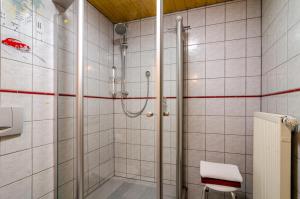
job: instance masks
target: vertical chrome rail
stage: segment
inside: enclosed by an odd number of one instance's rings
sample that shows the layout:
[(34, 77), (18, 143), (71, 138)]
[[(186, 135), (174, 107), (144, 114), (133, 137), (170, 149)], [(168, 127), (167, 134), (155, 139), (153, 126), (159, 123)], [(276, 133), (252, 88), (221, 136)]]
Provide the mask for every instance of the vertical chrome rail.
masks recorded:
[(184, 78), (183, 74), (184, 74), (183, 68), (184, 62), (184, 46), (183, 33), (184, 29), (183, 24), (183, 19), (180, 15), (176, 19), (176, 43), (177, 47), (176, 52), (176, 61), (177, 65), (176, 70), (177, 75), (176, 88), (177, 92), (176, 101), (176, 125), (177, 123), (176, 130), (176, 156), (177, 154), (176, 161), (176, 197), (177, 199), (181, 199), (183, 194), (182, 192), (183, 188), (183, 107), (183, 99), (183, 88)]
[(163, 186), (162, 181), (163, 183), (162, 162), (162, 154), (163, 132), (163, 0), (156, 0), (156, 110), (157, 118), (156, 149), (156, 176), (157, 180), (156, 185), (157, 190), (156, 191), (156, 199), (160, 199), (163, 198)]
[(84, 153), (83, 142), (84, 138), (83, 136), (84, 126), (83, 109), (84, 79), (84, 40), (84, 6), (85, 0), (77, 0), (77, 39), (77, 91), (76, 96), (77, 94), (76, 103), (76, 144), (77, 142), (76, 150), (76, 162), (77, 160), (76, 169), (76, 199), (83, 199), (84, 195)]

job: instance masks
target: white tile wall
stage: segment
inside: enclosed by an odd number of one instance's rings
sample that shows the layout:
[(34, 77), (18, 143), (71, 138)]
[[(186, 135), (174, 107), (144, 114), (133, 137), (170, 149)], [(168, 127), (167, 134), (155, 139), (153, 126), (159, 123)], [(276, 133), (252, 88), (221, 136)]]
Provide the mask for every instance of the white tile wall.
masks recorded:
[[(194, 9), (165, 16), (165, 96), (175, 96), (175, 51), (176, 47), (175, 33), (167, 31), (175, 26), (175, 17), (179, 15), (183, 16), (185, 25), (191, 25), (187, 35), (186, 68), (186, 96), (260, 95), (261, 55), (261, 21), (264, 23), (272, 18), (261, 19), (260, 0), (238, 0), (212, 6)], [(0, 165), (10, 172), (0, 172), (0, 198), (10, 195), (14, 198), (20, 198), (21, 193), (24, 198), (52, 198), (54, 193), (54, 153), (55, 105), (58, 104), (58, 198), (74, 198), (74, 160), (75, 140), (74, 135), (75, 101), (73, 97), (60, 96), (57, 102), (53, 96), (41, 96), (22, 94), (1, 93), (1, 106), (15, 105), (23, 106), (25, 110), (25, 130), (21, 137), (0, 140)], [(136, 119), (126, 118), (122, 112), (119, 100), (101, 99), (85, 99), (85, 192), (91, 192), (113, 175), (149, 181), (154, 181), (155, 123), (155, 118), (148, 119), (144, 114)], [(199, 182), (199, 161), (203, 159), (213, 161), (238, 164), (245, 178), (245, 187), (240, 194), (244, 197), (251, 197), (251, 177), (252, 112), (260, 109), (259, 98), (245, 98), (231, 99), (218, 98), (206, 99), (186, 99), (186, 151), (187, 157), (186, 168), (190, 199), (197, 198), (201, 186)], [(34, 4), (33, 11), (27, 10), (32, 19), (28, 23), (34, 25), (20, 26), (15, 29), (9, 24), (10, 16), (1, 21), (1, 38), (15, 37), (34, 47), (32, 52), (25, 54), (3, 45), (1, 47), (1, 88), (45, 92), (57, 92), (54, 82), (58, 69), (58, 92), (73, 94), (75, 90), (75, 69), (74, 64), (75, 36), (75, 15), (72, 7), (66, 14), (70, 21), (66, 25), (61, 18), (59, 22), (59, 54), (56, 67), (54, 57), (53, 14), (57, 12), (51, 1), (45, 1), (45, 8), (38, 8)], [(86, 43), (86, 58), (85, 95), (110, 97), (110, 69), (113, 64), (120, 68), (120, 54), (118, 45), (113, 46), (113, 25), (91, 5), (87, 4)], [(155, 18), (148, 18), (128, 23), (128, 49), (127, 72), (128, 78), (127, 87), (130, 97), (144, 97), (146, 85), (145, 70), (152, 70), (150, 96), (154, 96)], [(175, 99), (168, 99), (166, 104), (171, 117), (165, 119), (164, 144), (164, 182), (168, 190), (172, 190), (175, 180)], [(297, 26), (296, 1), (290, 0), (288, 4), (290, 21), (286, 24), (291, 32), (284, 31), (285, 36), (272, 52), (282, 55), (282, 47), (287, 47), (286, 56), (281, 56), (274, 62), (270, 53), (263, 51), (266, 55), (264, 72), (273, 68), (272, 63), (285, 63), (287, 58), (294, 58), (298, 53), (296, 34), (298, 30)], [(283, 79), (281, 71), (291, 71), (295, 74), (298, 70), (292, 61), (276, 73), (278, 78)], [(144, 100), (136, 100), (126, 101), (126, 105), (131, 111), (143, 106)], [(293, 88), (298, 85), (296, 76), (291, 76), (289, 85)], [(286, 103), (284, 99), (278, 101), (286, 105), (297, 97), (291, 94)], [(154, 110), (154, 100), (150, 100), (146, 112)], [(263, 44), (263, 49), (269, 49), (271, 38)], [(4, 10), (10, 5), (6, 0), (3, 6)], [(212, 194), (220, 199), (224, 196)], [(293, 108), (289, 103), (289, 112)], [(272, 12), (265, 12), (273, 17)], [(42, 23), (42, 28), (36, 25)]]
[[(295, 78), (299, 72), (300, 55), (299, 42), (299, 38), (295, 35), (299, 35), (300, 31), (299, 27), (300, 21), (300, 17), (299, 12), (295, 11), (300, 9), (299, 1), (289, 0), (284, 1), (263, 1), (262, 8), (263, 8), (262, 25), (263, 35), (262, 46), (262, 57), (263, 61), (262, 68), (262, 90), (263, 94), (268, 94), (274, 92), (286, 91), (290, 89), (298, 89), (300, 84), (299, 78)], [(268, 112), (282, 114), (287, 114), (299, 118), (299, 92), (292, 92), (294, 93), (277, 95), (262, 98), (262, 107), (263, 111)], [(293, 182), (297, 182), (299, 178), (299, 173), (297, 178), (296, 174), (299, 169), (295, 166)], [(299, 155), (297, 153), (292, 157), (295, 164), (299, 164)], [(299, 197), (299, 185), (293, 188), (293, 193)], [(293, 147), (299, 149), (299, 143), (295, 142)], [(297, 140), (296, 135), (293, 139)]]

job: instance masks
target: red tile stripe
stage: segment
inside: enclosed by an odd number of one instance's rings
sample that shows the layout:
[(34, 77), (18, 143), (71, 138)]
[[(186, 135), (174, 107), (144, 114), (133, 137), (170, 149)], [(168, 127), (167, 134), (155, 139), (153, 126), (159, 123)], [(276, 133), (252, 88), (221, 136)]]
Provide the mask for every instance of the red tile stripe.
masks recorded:
[(38, 95), (44, 95), (53, 96), (56, 94), (52, 92), (45, 92), (29, 91), (18, 90), (4, 89), (0, 89), (0, 92), (3, 93), (16, 93), (23, 94)]
[[(297, 89), (291, 89), (283, 91), (274, 92), (260, 95), (241, 95), (221, 96), (186, 96), (183, 98), (190, 99), (200, 99), (219, 98), (255, 98), (273, 96), (298, 92), (300, 92), (300, 88), (295, 88)], [(21, 94), (38, 95), (55, 96), (56, 94), (57, 93), (52, 92), (48, 92), (28, 91), (20, 90), (4, 89), (0, 89), (0, 93), (17, 93)], [(117, 98), (102, 96), (96, 96), (86, 95), (85, 98), (104, 99), (114, 99), (119, 100), (122, 98), (118, 97)], [(126, 99), (128, 100), (133, 99), (156, 99), (156, 97), (127, 97)], [(64, 93), (60, 93), (57, 95), (61, 96), (70, 97), (76, 97), (76, 94)], [(176, 99), (176, 97), (174, 96), (167, 96), (166, 99)]]
[(291, 93), (300, 92), (300, 88), (295, 88), (297, 89), (291, 89), (283, 91), (274, 92), (272, 93), (264, 94), (260, 97), (265, 97), (278, 95), (287, 94)]

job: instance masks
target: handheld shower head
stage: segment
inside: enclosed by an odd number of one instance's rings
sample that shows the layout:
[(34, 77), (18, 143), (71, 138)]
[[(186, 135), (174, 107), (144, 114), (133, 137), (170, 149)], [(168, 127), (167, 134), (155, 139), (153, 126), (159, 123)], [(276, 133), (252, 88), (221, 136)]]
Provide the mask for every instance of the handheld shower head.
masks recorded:
[(122, 36), (124, 36), (126, 34), (127, 30), (127, 25), (124, 23), (119, 23), (115, 24), (115, 25), (114, 29), (116, 33)]

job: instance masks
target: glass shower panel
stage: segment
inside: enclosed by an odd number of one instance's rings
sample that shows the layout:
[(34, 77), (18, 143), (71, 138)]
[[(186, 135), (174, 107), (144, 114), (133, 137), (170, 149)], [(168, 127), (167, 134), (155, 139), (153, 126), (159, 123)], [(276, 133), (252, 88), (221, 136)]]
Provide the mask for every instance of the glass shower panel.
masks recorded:
[(113, 62), (113, 23), (108, 20), (107, 18), (88, 2), (86, 2), (85, 12), (86, 14), (85, 21), (84, 62), (84, 190), (85, 196), (87, 196), (109, 181), (114, 175), (114, 157), (113, 130), (113, 99), (111, 93), (111, 69)]
[[(155, 116), (147, 117), (147, 113), (154, 112), (154, 104), (155, 98), (154, 87), (155, 43), (155, 18), (139, 19), (130, 22), (125, 18), (117, 22), (113, 22), (94, 7), (86, 1), (85, 41), (84, 100), (84, 159), (85, 163), (84, 182), (85, 198), (91, 199), (98, 198), (104, 199), (109, 198), (155, 198)], [(141, 2), (132, 12), (138, 18), (145, 9)], [(113, 76), (113, 67), (115, 71), (115, 76)]]
[(76, 141), (75, 132), (76, 110), (75, 111), (76, 91), (76, 47), (75, 43), (76, 39), (76, 25), (75, 2), (67, 10), (63, 10), (60, 14), (57, 15), (55, 29), (54, 33), (56, 46), (55, 47), (56, 64), (58, 69), (57, 74), (57, 107), (57, 183), (58, 197), (59, 199), (70, 198), (75, 198), (76, 186), (75, 180), (76, 172)]

